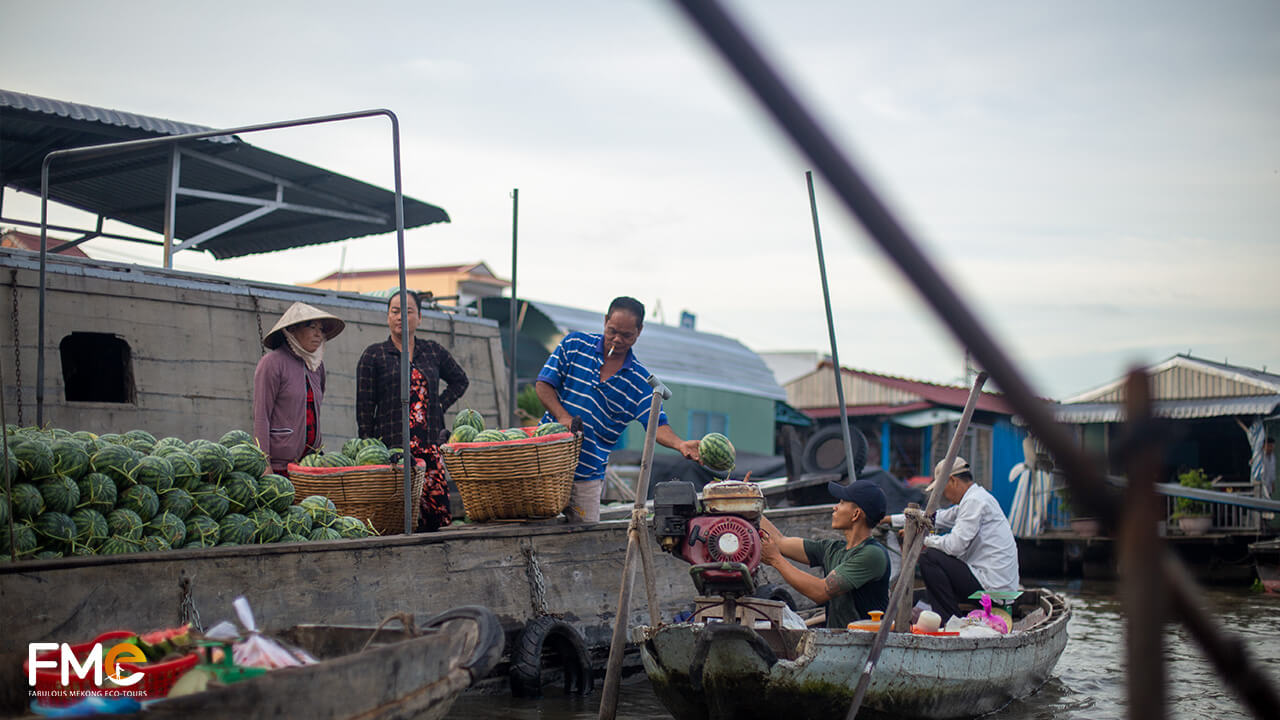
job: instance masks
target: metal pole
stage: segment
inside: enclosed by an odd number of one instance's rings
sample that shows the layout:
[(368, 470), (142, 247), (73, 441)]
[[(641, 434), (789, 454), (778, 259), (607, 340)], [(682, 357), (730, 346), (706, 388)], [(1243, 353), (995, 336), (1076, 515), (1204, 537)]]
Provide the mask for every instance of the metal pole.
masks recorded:
[[(410, 422), (409, 418), (410, 366), (414, 346), (413, 337), (408, 328), (407, 313), (407, 285), (405, 261), (403, 204), (399, 129), (398, 118), (389, 111), (385, 111), (391, 122), (392, 130), (395, 206), (402, 331), (402, 344), (400, 378), (402, 445), (404, 468), (403, 490), (404, 496), (404, 534), (408, 535), (413, 532), (412, 519), (412, 506), (420, 501), (418, 497), (412, 497), (412, 482), (416, 461), (411, 452)], [(436, 438), (428, 441), (435, 442)]]
[[(969, 348), (1005, 394), (1006, 399), (1063, 468), (1074, 497), (1109, 529), (1117, 528), (1120, 509), (1105, 484), (1101, 470), (1076, 448), (1070, 434), (1063, 428), (1005, 354), (842, 153), (731, 18), (715, 0), (675, 0), (707, 39), (716, 47), (800, 150), (818, 167), (854, 217), (858, 218), (874, 241), (901, 270), (965, 348)], [(1251, 668), (1239, 640), (1222, 632), (1218, 624), (1201, 610), (1200, 599), (1180, 562), (1165, 548), (1160, 559), (1170, 590), (1170, 600), (1178, 616), (1214, 662), (1225, 681), (1240, 692), (1253, 712), (1260, 717), (1280, 717), (1280, 695), (1259, 672), (1240, 673)]]
[[(599, 720), (613, 720), (616, 716), (621, 668), (626, 644), (626, 631), (629, 621), (629, 604), (634, 575), (632, 562), (639, 545), (648, 541), (647, 527), (641, 518), (644, 512), (652, 466), (658, 418), (662, 400), (671, 397), (670, 390), (657, 380), (656, 376), (650, 375), (648, 381), (653, 389), (635, 501), (633, 506), (620, 588), (618, 606), (611, 642), (601, 702), (598, 713)], [(654, 593), (649, 593), (651, 622), (658, 611), (652, 604), (656, 599)], [(647, 585), (651, 578), (646, 578)]]
[(512, 247), (511, 280), (511, 300), (509, 310), (510, 353), (509, 402), (509, 410), (512, 426), (520, 425), (516, 415), (517, 372), (517, 297), (517, 277), (518, 189), (513, 189), (511, 195), (513, 201), (512, 206)]
[(164, 225), (163, 268), (168, 269), (172, 268), (173, 242), (176, 235), (176, 198), (177, 190), (180, 184), (180, 154), (176, 145), (170, 145), (169, 152), (170, 172), (167, 187), (164, 212)]
[(856, 481), (857, 477), (846, 406), (844, 398), (841, 366), (839, 361), (823, 248), (819, 224), (813, 180), (811, 171), (806, 171), (805, 175), (807, 184), (819, 266), (834, 373), (837, 398), (840, 410), (840, 417), (849, 478), (851, 482)]

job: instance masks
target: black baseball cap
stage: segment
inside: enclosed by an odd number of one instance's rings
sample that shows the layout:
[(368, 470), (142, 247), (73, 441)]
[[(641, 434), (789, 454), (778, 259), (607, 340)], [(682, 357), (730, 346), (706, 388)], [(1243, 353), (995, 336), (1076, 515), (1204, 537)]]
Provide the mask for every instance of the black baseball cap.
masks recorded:
[(885, 494), (874, 482), (867, 480), (860, 480), (847, 485), (842, 485), (833, 481), (828, 483), (828, 489), (830, 494), (837, 499), (851, 502), (857, 505), (864, 513), (872, 525), (878, 524), (886, 513), (887, 500)]

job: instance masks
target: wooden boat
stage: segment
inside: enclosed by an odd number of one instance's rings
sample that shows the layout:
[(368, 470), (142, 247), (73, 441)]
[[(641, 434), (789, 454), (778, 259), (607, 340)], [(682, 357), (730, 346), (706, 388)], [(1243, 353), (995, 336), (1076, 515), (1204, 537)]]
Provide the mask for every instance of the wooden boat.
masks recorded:
[[(852, 630), (751, 628), (742, 623), (685, 623), (633, 628), (631, 639), (640, 645), (643, 663), (659, 698), (678, 720), (774, 718), (783, 717), (844, 717), (876, 633)], [(1013, 699), (1029, 695), (1045, 682), (1065, 647), (1070, 610), (1065, 600), (1049, 590), (1027, 590), (1018, 601), (1015, 619), (1043, 610), (1045, 617), (1024, 631), (993, 638), (974, 638), (891, 633), (873, 674), (863, 706), (874, 717), (947, 718), (972, 717), (999, 709)]]
[(220, 717), (259, 718), (294, 717), (375, 720), (398, 718), (434, 720), (445, 716), (457, 695), (485, 676), (501, 657), (504, 639), (498, 619), (486, 608), (466, 605), (432, 617), (421, 629), (310, 625), (297, 626), (280, 634), (281, 639), (305, 650), (321, 661), (317, 664), (274, 670), (252, 678), (188, 695), (147, 703), (137, 718), (183, 718), (215, 715)]
[(1250, 544), (1249, 550), (1254, 562), (1258, 578), (1267, 593), (1280, 593), (1280, 539), (1271, 539)]
[[(600, 650), (608, 647), (616, 614), (617, 590), (627, 542), (627, 520), (583, 526), (524, 523), (469, 525), (434, 533), (323, 542), (258, 545), (0, 563), (0, 604), (13, 620), (0, 635), (0, 715), (24, 707), (28, 698), (21, 670), (31, 641), (81, 642), (148, 617), (156, 627), (178, 625), (192, 618), (181, 613), (183, 605), (196, 612), (206, 626), (232, 617), (232, 600), (241, 594), (249, 600), (262, 627), (281, 628), (280, 618), (315, 618), (326, 623), (373, 626), (400, 610), (427, 616), (440, 609), (481, 602), (495, 613), (509, 641), (547, 631), (575, 644), (580, 656), (555, 661), (602, 665)], [(664, 619), (690, 608), (687, 564), (664, 554), (655, 557), (659, 609)], [(830, 506), (772, 510), (770, 516), (786, 533), (816, 537), (830, 530)], [(631, 604), (630, 625), (651, 621), (644, 602)], [(548, 615), (558, 616), (554, 627), (538, 620)], [(761, 581), (777, 583), (778, 576), (766, 574)], [(547, 658), (547, 677), (557, 670)], [(502, 662), (496, 672), (508, 671), (510, 663)], [(528, 646), (543, 649), (542, 637)]]

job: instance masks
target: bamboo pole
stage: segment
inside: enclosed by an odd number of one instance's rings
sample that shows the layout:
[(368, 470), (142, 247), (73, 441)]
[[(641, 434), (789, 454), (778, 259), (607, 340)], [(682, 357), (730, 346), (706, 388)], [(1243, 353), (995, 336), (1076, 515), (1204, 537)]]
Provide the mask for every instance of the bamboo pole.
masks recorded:
[(628, 540), (619, 593), (618, 608), (612, 635), (601, 702), (598, 713), (599, 720), (613, 720), (616, 716), (621, 667), (625, 650), (631, 590), (633, 582), (633, 558), (639, 551), (644, 568), (651, 623), (659, 616), (656, 593), (653, 587), (651, 559), (645, 560), (645, 547), (649, 541), (644, 515), (653, 458), (661, 401), (671, 397), (670, 391), (651, 374), (647, 380), (653, 389), (640, 471), (628, 534)]
[[(985, 372), (980, 372), (975, 380), (939, 471), (934, 472), (934, 489), (930, 494), (924, 515), (928, 518), (933, 516), (937, 509), (953, 465), (987, 376)], [(891, 612), (901, 604), (914, 584), (915, 567), (923, 548), (926, 532), (918, 532), (913, 535), (911, 544), (903, 555), (898, 580), (890, 596), (887, 607)], [(892, 619), (885, 619), (881, 623), (869, 652), (867, 661), (854, 692), (854, 697), (846, 718), (852, 720), (856, 717), (869, 685), (872, 673), (886, 642), (892, 623)], [(899, 628), (900, 633), (906, 629)]]

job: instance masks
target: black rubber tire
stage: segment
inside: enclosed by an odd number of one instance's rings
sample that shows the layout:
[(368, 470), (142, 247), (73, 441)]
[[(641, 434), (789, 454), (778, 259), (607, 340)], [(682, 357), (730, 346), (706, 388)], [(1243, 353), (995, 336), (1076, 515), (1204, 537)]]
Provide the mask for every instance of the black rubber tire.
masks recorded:
[(460, 606), (431, 617), (423, 623), (423, 628), (438, 628), (453, 620), (462, 619), (474, 621), (478, 627), (476, 648), (472, 655), (462, 666), (471, 674), (473, 683), (482, 679), (499, 663), (505, 644), (505, 637), (499, 620), (489, 609), (482, 606)]
[(752, 597), (784, 602), (793, 611), (797, 609), (798, 602), (793, 592), (786, 586), (782, 584), (771, 584), (760, 585), (753, 594)]
[(588, 695), (595, 685), (591, 659), (583, 634), (572, 624), (551, 616), (542, 616), (528, 621), (516, 641), (511, 656), (509, 676), (512, 694), (517, 697), (542, 698), (542, 678), (545, 659), (557, 659), (564, 673), (565, 693)]
[[(844, 449), (842, 428), (838, 424), (819, 429), (806, 442), (802, 458), (802, 465), (806, 473), (821, 473), (846, 474), (848, 461)], [(856, 427), (850, 426), (850, 434), (854, 452), (855, 474), (860, 476), (867, 462), (868, 446), (866, 438)]]

